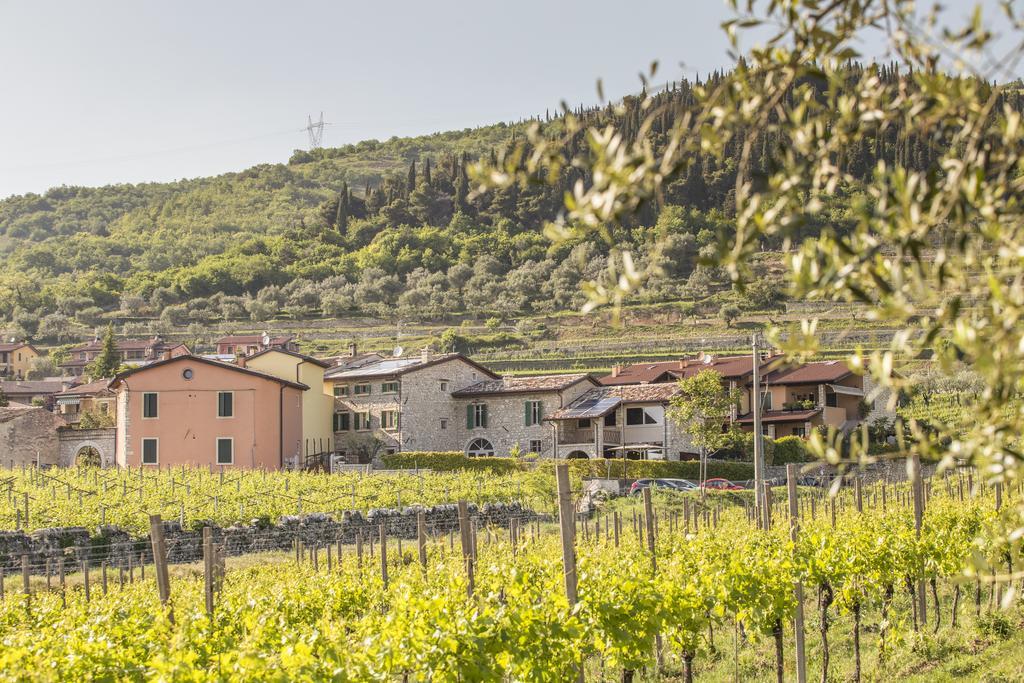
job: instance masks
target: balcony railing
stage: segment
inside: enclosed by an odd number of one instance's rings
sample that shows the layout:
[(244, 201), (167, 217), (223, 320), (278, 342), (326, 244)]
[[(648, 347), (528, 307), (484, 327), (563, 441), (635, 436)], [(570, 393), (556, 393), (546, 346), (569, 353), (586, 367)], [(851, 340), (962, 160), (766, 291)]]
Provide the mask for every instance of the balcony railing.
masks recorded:
[[(569, 429), (560, 429), (558, 436), (558, 444), (589, 444), (594, 443), (594, 428), (571, 428)], [(605, 445), (622, 445), (622, 434), (619, 428), (612, 427), (610, 428), (602, 428), (602, 440)]]

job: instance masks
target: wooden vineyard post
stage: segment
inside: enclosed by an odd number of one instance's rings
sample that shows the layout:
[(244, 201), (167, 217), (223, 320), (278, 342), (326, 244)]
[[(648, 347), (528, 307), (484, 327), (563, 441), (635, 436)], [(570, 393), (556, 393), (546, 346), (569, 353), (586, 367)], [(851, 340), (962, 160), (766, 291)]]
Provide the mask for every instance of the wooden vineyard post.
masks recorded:
[(426, 570), (427, 564), (426, 535), (426, 523), (425, 512), (419, 511), (417, 514), (417, 534), (419, 561), (422, 567)]
[(363, 535), (362, 530), (358, 530), (356, 534), (357, 565), (360, 570), (362, 569), (363, 561)]
[[(578, 600), (576, 560), (575, 551), (575, 528), (574, 524), (575, 512), (572, 501), (568, 465), (564, 463), (556, 465), (556, 477), (564, 579), (566, 594), (570, 608), (574, 607)], [(583, 680), (582, 667), (577, 678), (578, 682)]]
[[(65, 572), (64, 557), (62, 556), (57, 559), (57, 568), (61, 592), (62, 606), (66, 608), (66, 581)], [(2, 570), (0, 570), (0, 597), (2, 597)]]
[(474, 572), (473, 553), (471, 533), (468, 511), (468, 503), (464, 500), (458, 500), (458, 513), (461, 547), (467, 573), (468, 584), (467, 589), (468, 595), (472, 597), (475, 589), (474, 582)]
[(104, 561), (101, 564), (101, 580), (102, 592), (105, 597), (108, 593), (107, 563), (108, 562)]
[(614, 545), (616, 548), (619, 547), (620, 542), (621, 520), (621, 516), (619, 511), (613, 511), (614, 537)]
[[(912, 491), (916, 538), (920, 540), (923, 517), (924, 507), (923, 490), (923, 483), (921, 475), (921, 466), (919, 456), (915, 453), (911, 458)], [(923, 567), (918, 567), (922, 574), (919, 578), (917, 586), (917, 598), (920, 621), (922, 628), (926, 623), (926, 587), (923, 575)]]
[(26, 607), (30, 604), (31, 595), (30, 576), (30, 567), (28, 554), (23, 554), (21, 557), (21, 561), (23, 584), (23, 590), (26, 601)]
[(83, 582), (84, 594), (86, 602), (89, 602), (91, 597), (90, 592), (90, 579), (88, 558), (82, 561)]
[[(795, 615), (795, 644), (797, 663), (797, 677), (798, 683), (807, 683), (803, 603), (804, 597), (802, 582), (797, 580), (794, 585), (794, 595), (796, 604)], [(787, 487), (790, 521), (790, 533), (791, 541), (796, 545), (799, 529), (799, 510), (797, 494), (796, 471), (796, 464), (787, 464)]]
[(213, 579), (215, 558), (214, 557), (213, 538), (212, 529), (208, 526), (203, 527), (203, 549), (204, 571), (204, 589), (205, 605), (207, 614), (212, 616), (214, 609), (214, 583)]
[(766, 482), (763, 486), (763, 522), (765, 530), (770, 530), (772, 527), (772, 492), (770, 484)]
[[(657, 569), (655, 527), (655, 517), (651, 497), (651, 487), (645, 487), (642, 491), (644, 510), (644, 517), (646, 524), (646, 533), (647, 547), (650, 554), (652, 572), (652, 576), (657, 574)], [(655, 651), (656, 659), (659, 668), (663, 667), (662, 639), (660, 633), (656, 635)]]
[(385, 523), (382, 522), (379, 527), (380, 559), (381, 574), (384, 587), (388, 587), (387, 551), (387, 536)]
[[(165, 540), (162, 520), (160, 515), (150, 515), (151, 541), (159, 596), (162, 603), (167, 606), (170, 599), (170, 587)], [(173, 611), (169, 611), (169, 618), (173, 624)]]

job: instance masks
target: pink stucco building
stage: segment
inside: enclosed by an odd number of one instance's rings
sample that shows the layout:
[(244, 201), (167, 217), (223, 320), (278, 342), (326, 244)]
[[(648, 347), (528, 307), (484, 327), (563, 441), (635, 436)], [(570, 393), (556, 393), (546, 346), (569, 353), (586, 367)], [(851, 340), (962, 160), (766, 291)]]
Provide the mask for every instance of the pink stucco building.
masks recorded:
[(162, 360), (121, 373), (109, 385), (116, 393), (117, 418), (116, 461), (119, 466), (175, 466), (179, 465), (277, 469), (299, 464), (303, 432), (302, 394), (308, 386), (253, 369), (190, 355)]

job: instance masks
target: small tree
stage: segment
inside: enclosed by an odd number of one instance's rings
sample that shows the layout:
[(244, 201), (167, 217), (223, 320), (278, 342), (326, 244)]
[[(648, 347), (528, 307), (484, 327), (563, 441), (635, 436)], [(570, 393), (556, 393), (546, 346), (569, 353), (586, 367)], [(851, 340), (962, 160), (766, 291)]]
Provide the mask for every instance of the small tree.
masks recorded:
[(94, 360), (86, 366), (86, 372), (93, 379), (114, 377), (121, 365), (120, 356), (117, 350), (112, 325), (108, 325), (106, 332), (105, 332), (100, 352)]
[(672, 399), (669, 411), (669, 417), (681, 426), (693, 444), (699, 448), (701, 464), (701, 482), (706, 478), (706, 460), (707, 454), (725, 446), (730, 440), (730, 433), (724, 429), (738, 401), (738, 392), (727, 390), (723, 385), (721, 375), (714, 370), (706, 369), (690, 377), (680, 380), (678, 384), (680, 393)]
[(9, 406), (9, 400), (4, 391), (3, 390), (2, 386), (0, 386), (0, 407), (5, 407)]
[(720, 309), (719, 314), (728, 327), (732, 327), (733, 322), (740, 316), (740, 308), (735, 304), (725, 304)]

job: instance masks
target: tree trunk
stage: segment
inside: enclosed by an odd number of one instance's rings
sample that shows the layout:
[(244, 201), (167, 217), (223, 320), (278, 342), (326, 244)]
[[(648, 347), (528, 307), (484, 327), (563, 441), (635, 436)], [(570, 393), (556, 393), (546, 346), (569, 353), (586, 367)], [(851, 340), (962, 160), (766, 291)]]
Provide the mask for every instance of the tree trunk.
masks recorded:
[(685, 683), (693, 683), (693, 677), (692, 664), (694, 656), (693, 652), (683, 651), (683, 670)]
[(980, 616), (981, 612), (982, 600), (982, 592), (980, 578), (976, 579), (975, 594), (975, 599), (976, 617)]
[(634, 671), (630, 669), (623, 669), (621, 679), (621, 683), (633, 683), (634, 675)]
[(710, 612), (708, 612), (709, 619), (708, 626), (708, 635), (709, 651), (713, 656), (717, 651), (715, 644), (713, 623), (710, 617)]
[(818, 587), (819, 590), (820, 632), (822, 644), (822, 675), (821, 679), (822, 683), (827, 683), (830, 655), (828, 636), (828, 631), (830, 624), (828, 609), (834, 598), (833, 590), (827, 582)]
[(918, 616), (918, 608), (917, 597), (914, 588), (914, 583), (912, 577), (905, 577), (905, 586), (910, 598), (913, 618), (913, 630), (915, 633), (919, 631)]
[(958, 610), (960, 595), (960, 585), (956, 584), (954, 588), (954, 592), (952, 605), (951, 622), (953, 628), (957, 628)]
[(784, 683), (784, 662), (783, 639), (783, 628), (781, 620), (777, 621), (773, 632), (775, 641), (776, 659), (777, 683)]
[(941, 613), (939, 597), (937, 589), (937, 579), (933, 576), (930, 580), (930, 585), (934, 603), (935, 623), (933, 633), (937, 633), (941, 623)]
[(852, 608), (854, 620), (853, 640), (854, 648), (854, 681), (860, 682), (861, 676), (860, 636), (861, 618), (861, 603), (858, 601), (853, 604)]

